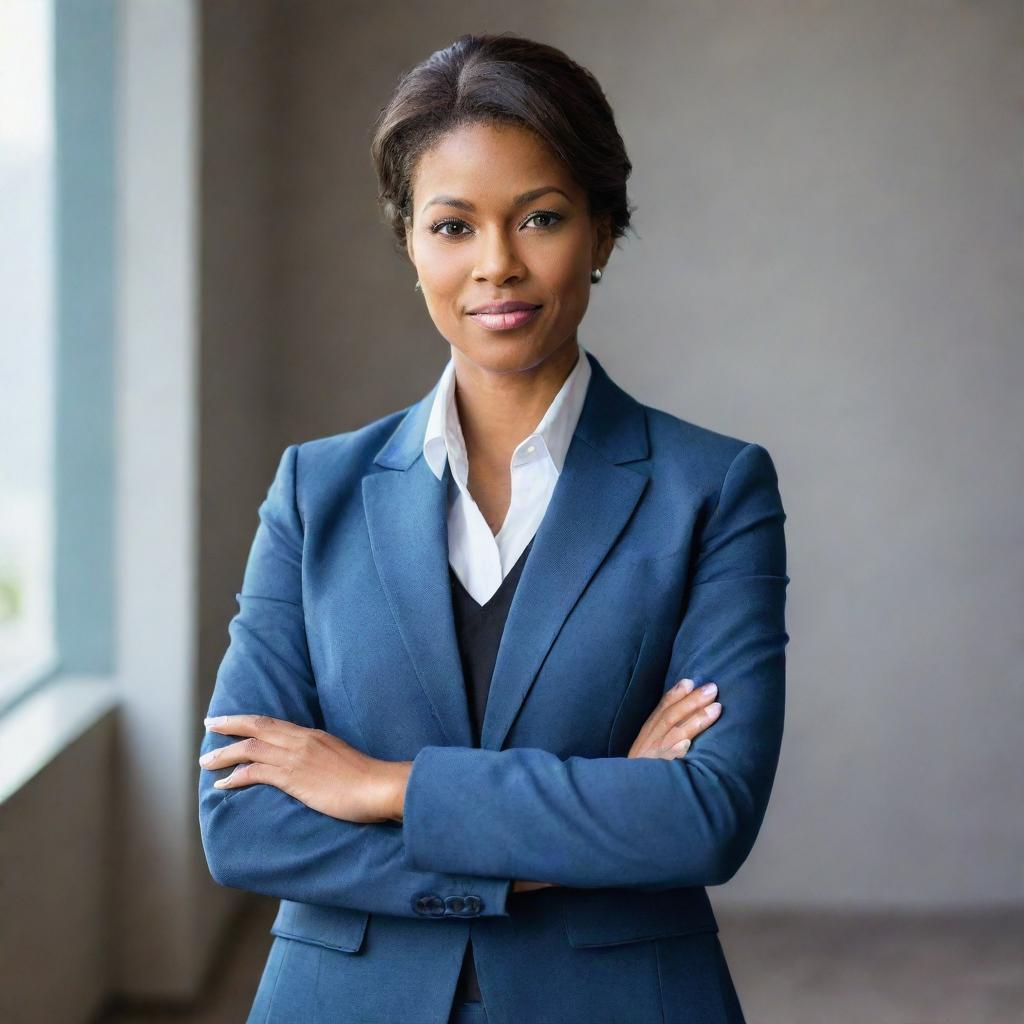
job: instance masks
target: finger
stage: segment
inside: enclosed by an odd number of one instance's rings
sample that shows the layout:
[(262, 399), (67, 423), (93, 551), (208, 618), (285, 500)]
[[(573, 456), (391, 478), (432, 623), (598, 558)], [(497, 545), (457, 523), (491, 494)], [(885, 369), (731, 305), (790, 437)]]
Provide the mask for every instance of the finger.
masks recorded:
[(668, 752), (668, 756), (675, 756), (670, 750), (684, 739), (692, 739), (716, 720), (721, 711), (721, 703), (715, 702), (704, 707), (699, 706), (700, 700), (709, 701), (715, 692), (697, 692), (691, 695), (691, 703), (684, 702), (664, 711), (648, 724), (647, 734), (639, 736), (634, 746), (644, 751), (647, 756), (662, 756), (663, 752)]
[(688, 737), (683, 739), (663, 750), (661, 756), (666, 759), (676, 759), (685, 756), (691, 745), (691, 741)]
[(688, 678), (684, 678), (679, 680), (663, 694), (660, 705), (666, 707), (685, 697), (693, 691), (695, 685), (693, 680)]
[(287, 774), (277, 767), (259, 762), (241, 764), (229, 775), (212, 783), (214, 787), (222, 789), (232, 789), (260, 783), (272, 785), (282, 789), (287, 785), (288, 778)]
[(640, 757), (652, 759), (661, 759), (672, 760), (684, 756), (689, 748), (691, 740), (685, 738), (673, 746), (654, 746), (643, 748), (638, 752), (633, 752), (628, 755), (633, 758)]
[(693, 689), (694, 683), (692, 679), (685, 678), (679, 680), (663, 694), (657, 705), (643, 725), (636, 740), (646, 743), (652, 738), (651, 734), (658, 729), (659, 716), (669, 707), (688, 695)]
[(667, 749), (672, 748), (683, 740), (692, 740), (712, 725), (718, 718), (721, 713), (722, 706), (719, 702), (715, 702), (700, 710), (676, 726), (666, 732), (661, 743)]
[(666, 733), (699, 712), (704, 706), (713, 700), (717, 693), (717, 686), (713, 683), (708, 683), (659, 710), (650, 725), (648, 741), (658, 746), (664, 745)]
[(259, 737), (249, 737), (207, 752), (199, 758), (199, 765), (206, 770), (214, 770), (241, 763), (258, 761), (274, 765), (283, 765), (286, 754), (286, 750)]
[(673, 705), (690, 694), (695, 686), (692, 679), (685, 678), (679, 680), (667, 690), (663, 694), (655, 708), (649, 717), (649, 721), (655, 719), (657, 715)]
[(691, 741), (685, 738), (673, 746), (668, 746), (660, 747), (645, 756), (668, 760), (673, 760), (685, 755), (689, 748)]
[(292, 734), (304, 728), (287, 721), (260, 714), (239, 714), (208, 717), (203, 720), (208, 731), (239, 736), (266, 736), (276, 734)]

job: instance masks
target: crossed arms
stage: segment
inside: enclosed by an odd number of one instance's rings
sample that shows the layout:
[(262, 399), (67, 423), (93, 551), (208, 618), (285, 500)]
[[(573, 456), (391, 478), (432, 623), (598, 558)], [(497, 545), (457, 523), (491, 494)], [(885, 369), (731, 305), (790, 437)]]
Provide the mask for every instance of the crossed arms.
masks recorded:
[[(753, 846), (765, 813), (779, 756), (784, 716), (786, 559), (782, 507), (774, 466), (765, 448), (749, 443), (737, 453), (725, 475), (718, 504), (705, 529), (663, 690), (683, 676), (717, 682), (724, 713), (714, 727), (696, 739), (685, 759), (560, 757), (539, 748), (484, 749), (427, 745), (416, 754), (409, 777), (402, 826), (344, 821), (324, 815), (269, 784), (218, 791), (213, 771), (199, 774), (199, 820), (209, 871), (219, 883), (284, 899), (412, 917), (416, 894), (481, 895), (484, 914), (506, 915), (512, 878), (542, 879), (567, 886), (657, 888), (724, 884), (737, 872)], [(218, 672), (209, 714), (261, 713), (311, 728), (324, 728), (307, 646), (301, 598), (302, 527), (295, 500), (296, 445), (287, 447), (265, 501), (229, 632), (230, 643)], [(206, 733), (202, 752), (231, 742), (230, 736)]]

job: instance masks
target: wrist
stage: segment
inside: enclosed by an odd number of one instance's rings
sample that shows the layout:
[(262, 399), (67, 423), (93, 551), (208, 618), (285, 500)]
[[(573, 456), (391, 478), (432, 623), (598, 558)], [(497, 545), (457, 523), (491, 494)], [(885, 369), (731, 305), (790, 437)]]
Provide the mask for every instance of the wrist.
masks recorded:
[(387, 820), (402, 823), (404, 819), (404, 806), (406, 789), (413, 762), (409, 761), (382, 762), (386, 767), (387, 787), (385, 787), (386, 797), (383, 812)]

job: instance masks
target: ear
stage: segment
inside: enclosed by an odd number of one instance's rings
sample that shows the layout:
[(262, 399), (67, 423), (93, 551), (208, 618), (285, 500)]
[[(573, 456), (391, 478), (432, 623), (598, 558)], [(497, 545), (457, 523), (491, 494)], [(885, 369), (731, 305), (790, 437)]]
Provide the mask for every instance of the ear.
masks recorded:
[(415, 265), (412, 237), (412, 226), (410, 221), (406, 217), (405, 222), (405, 237), (406, 249), (409, 259)]
[(610, 257), (614, 244), (614, 239), (612, 233), (612, 216), (610, 212), (606, 212), (593, 218), (592, 267), (603, 269)]

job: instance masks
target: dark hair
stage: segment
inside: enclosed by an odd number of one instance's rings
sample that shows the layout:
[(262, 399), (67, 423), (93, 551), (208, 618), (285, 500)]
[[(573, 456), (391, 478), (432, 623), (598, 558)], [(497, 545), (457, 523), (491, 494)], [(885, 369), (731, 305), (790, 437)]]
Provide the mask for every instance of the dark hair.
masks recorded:
[(591, 215), (610, 214), (613, 239), (625, 235), (633, 208), (627, 202), (626, 181), (632, 169), (609, 103), (593, 74), (556, 48), (508, 33), (493, 35), (464, 35), (402, 75), (394, 94), (375, 120), (371, 154), (378, 180), (378, 203), (397, 237), (396, 248), (404, 252), (407, 218), (411, 219), (411, 181), (418, 159), (449, 131), (473, 123), (511, 123), (531, 129), (552, 148), (587, 195)]

